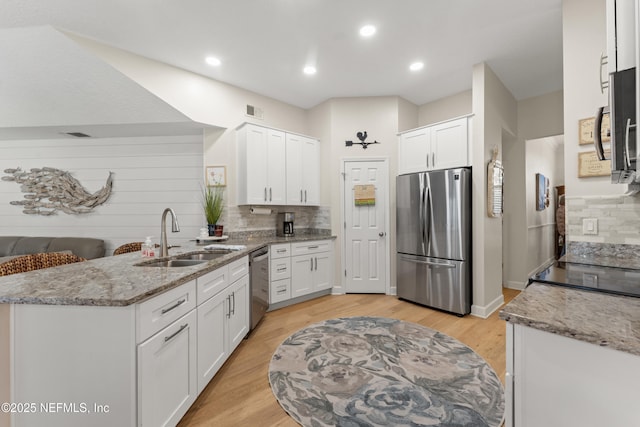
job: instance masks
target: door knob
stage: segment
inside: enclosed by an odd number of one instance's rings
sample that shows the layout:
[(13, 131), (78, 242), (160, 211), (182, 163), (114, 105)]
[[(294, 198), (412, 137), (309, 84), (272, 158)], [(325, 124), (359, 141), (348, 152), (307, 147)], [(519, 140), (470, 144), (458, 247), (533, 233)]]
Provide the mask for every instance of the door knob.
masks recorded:
[(384, 237), (386, 234), (386, 232), (379, 232), (379, 236), (382, 237)]

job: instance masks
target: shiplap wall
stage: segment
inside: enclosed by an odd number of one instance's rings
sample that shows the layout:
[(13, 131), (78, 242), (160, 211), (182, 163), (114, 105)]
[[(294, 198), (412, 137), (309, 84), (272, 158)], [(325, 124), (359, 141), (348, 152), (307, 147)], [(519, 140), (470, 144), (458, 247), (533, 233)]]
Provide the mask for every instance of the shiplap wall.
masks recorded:
[(22, 214), (22, 207), (10, 205), (10, 201), (24, 199), (19, 185), (14, 182), (0, 181), (0, 235), (58, 236), (93, 237), (104, 239), (106, 243), (106, 255), (111, 255), (114, 249), (121, 244), (134, 241), (143, 241), (146, 235), (152, 235), (157, 244), (160, 239), (161, 214), (169, 206), (176, 212), (182, 231), (172, 234), (168, 215), (167, 227), (169, 244), (179, 244), (197, 236), (200, 228), (206, 223), (201, 208), (201, 186), (203, 182), (203, 137), (199, 135), (183, 136), (79, 139), (0, 141), (0, 175), (5, 176), (4, 169), (20, 167), (25, 170), (46, 166), (68, 171), (92, 194), (105, 185), (109, 172), (113, 172), (113, 190), (109, 200), (89, 214), (71, 215), (60, 212), (51, 216)]

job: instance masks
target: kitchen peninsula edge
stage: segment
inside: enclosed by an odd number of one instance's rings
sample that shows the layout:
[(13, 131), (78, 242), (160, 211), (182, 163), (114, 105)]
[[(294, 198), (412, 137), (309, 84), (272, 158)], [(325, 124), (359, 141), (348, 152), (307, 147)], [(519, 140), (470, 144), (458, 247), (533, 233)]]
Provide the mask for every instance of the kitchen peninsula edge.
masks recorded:
[(505, 426), (510, 427), (579, 425), (585, 427), (608, 425), (640, 425), (640, 415), (635, 408), (640, 395), (637, 385), (640, 381), (640, 298), (614, 295), (533, 282), (500, 311), (500, 318), (506, 320), (507, 362), (505, 380), (506, 408)]
[[(126, 254), (9, 276), (0, 277), (0, 349), (0, 401), (14, 404), (34, 403), (26, 408), (32, 413), (0, 413), (0, 425), (23, 427), (42, 425), (59, 426), (134, 426), (149, 423), (149, 417), (140, 418), (141, 408), (148, 407), (148, 395), (143, 390), (155, 390), (149, 382), (149, 357), (153, 357), (164, 367), (162, 360), (170, 360), (170, 366), (181, 369), (162, 369), (153, 376), (175, 386), (168, 388), (174, 401), (185, 396), (184, 404), (188, 408), (198, 394), (196, 369), (190, 367), (198, 366), (197, 326), (204, 307), (196, 297), (196, 285), (202, 277), (214, 278), (232, 266), (245, 264), (248, 253), (263, 246), (280, 243), (336, 239), (328, 234), (305, 234), (291, 238), (281, 238), (273, 236), (228, 240), (223, 244), (246, 245), (244, 249), (232, 252), (198, 265), (183, 267), (141, 267), (136, 265), (149, 261), (136, 253)], [(220, 306), (220, 322), (233, 322), (237, 304), (241, 314), (243, 299), (248, 299), (248, 279), (246, 267), (242, 267), (246, 275), (222, 292), (234, 295), (217, 305), (215, 296), (206, 303), (214, 309)], [(141, 312), (152, 313), (171, 312), (177, 319), (149, 338), (141, 332)], [(170, 249), (169, 258), (204, 251), (204, 246), (191, 242)], [(162, 342), (185, 351), (162, 350)], [(221, 355), (223, 363), (239, 340)], [(230, 331), (218, 336), (226, 342), (234, 333)], [(152, 343), (158, 342), (158, 347), (152, 353), (148, 351)], [(179, 419), (183, 413), (181, 408), (171, 419)], [(248, 328), (238, 334), (241, 340)], [(161, 394), (166, 390), (154, 388)], [(161, 399), (153, 405), (165, 402)]]
[[(298, 242), (314, 240), (333, 240), (337, 237), (327, 234), (303, 234), (295, 237), (253, 237), (229, 240), (219, 243), (231, 245), (243, 245), (247, 247), (201, 264), (185, 267), (146, 267), (137, 265), (151, 259), (142, 258), (138, 252), (107, 257), (14, 275), (0, 277), (0, 303), (19, 304), (73, 305), (102, 306), (127, 306), (141, 301), (185, 283), (244, 256), (255, 250), (268, 245), (287, 242)], [(156, 260), (173, 258), (177, 256), (204, 251), (204, 245), (197, 245), (194, 241), (177, 247), (170, 248), (168, 258), (155, 258)]]

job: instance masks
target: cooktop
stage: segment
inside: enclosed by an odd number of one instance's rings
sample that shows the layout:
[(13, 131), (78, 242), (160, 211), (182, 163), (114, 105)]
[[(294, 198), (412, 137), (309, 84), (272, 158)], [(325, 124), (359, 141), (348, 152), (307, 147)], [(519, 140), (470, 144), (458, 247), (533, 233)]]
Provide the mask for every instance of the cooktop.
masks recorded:
[(529, 279), (529, 283), (536, 282), (562, 286), (573, 287), (585, 290), (636, 297), (640, 297), (640, 270), (572, 263), (555, 261), (555, 262)]

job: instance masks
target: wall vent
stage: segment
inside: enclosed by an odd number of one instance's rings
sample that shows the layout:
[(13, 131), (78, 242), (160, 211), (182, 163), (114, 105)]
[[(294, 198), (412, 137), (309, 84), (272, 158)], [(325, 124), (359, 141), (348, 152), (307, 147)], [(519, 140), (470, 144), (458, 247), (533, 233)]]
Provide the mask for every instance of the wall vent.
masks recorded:
[(246, 116), (253, 117), (259, 119), (263, 119), (263, 110), (259, 108), (252, 105), (247, 104), (246, 107)]

